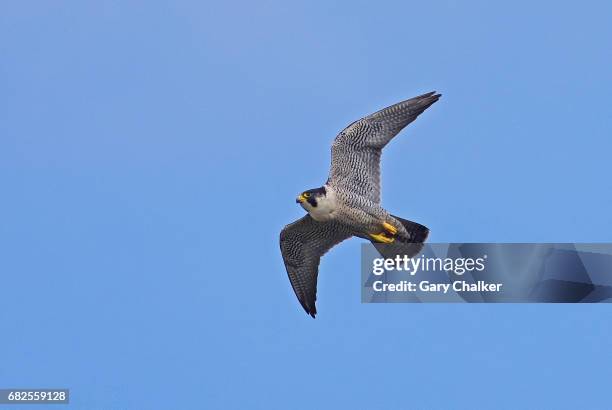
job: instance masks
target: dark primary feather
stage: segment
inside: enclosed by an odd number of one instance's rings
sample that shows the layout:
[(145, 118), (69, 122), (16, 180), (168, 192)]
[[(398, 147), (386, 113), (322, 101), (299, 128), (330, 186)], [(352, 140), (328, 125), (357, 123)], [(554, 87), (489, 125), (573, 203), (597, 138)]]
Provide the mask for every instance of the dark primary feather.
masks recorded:
[(397, 135), (401, 130), (413, 121), (424, 111), (438, 100), (441, 95), (431, 92), (390, 106), (363, 118), (353, 123), (343, 130), (336, 138), (332, 146), (332, 157), (330, 173), (328, 182), (347, 191), (363, 195), (375, 203), (380, 203), (380, 163), (381, 151), (391, 139)]
[(325, 222), (317, 222), (308, 215), (286, 226), (280, 233), (280, 248), (289, 278), (294, 291), (304, 310), (314, 318), (316, 314), (316, 297), (318, 268), (321, 256), (335, 245), (350, 237), (351, 233), (343, 226), (333, 221)]
[(370, 146), (381, 149), (395, 136), (405, 127), (412, 122), (423, 112), (440, 98), (441, 94), (437, 94), (433, 91), (404, 101), (385, 108), (364, 118), (374, 125), (373, 126), (376, 130), (376, 134), (368, 136), (366, 143)]

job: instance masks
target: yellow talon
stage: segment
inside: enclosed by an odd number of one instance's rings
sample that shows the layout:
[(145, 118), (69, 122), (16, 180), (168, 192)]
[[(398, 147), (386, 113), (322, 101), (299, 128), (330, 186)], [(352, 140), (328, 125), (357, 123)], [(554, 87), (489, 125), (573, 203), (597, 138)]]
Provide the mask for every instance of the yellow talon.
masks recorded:
[(390, 243), (394, 242), (395, 238), (386, 236), (384, 233), (379, 233), (381, 234), (370, 234), (368, 235), (376, 241), (376, 242), (383, 243)]
[(391, 236), (395, 236), (393, 235), (397, 234), (397, 228), (396, 228), (392, 225), (386, 222), (383, 222), (383, 227)]

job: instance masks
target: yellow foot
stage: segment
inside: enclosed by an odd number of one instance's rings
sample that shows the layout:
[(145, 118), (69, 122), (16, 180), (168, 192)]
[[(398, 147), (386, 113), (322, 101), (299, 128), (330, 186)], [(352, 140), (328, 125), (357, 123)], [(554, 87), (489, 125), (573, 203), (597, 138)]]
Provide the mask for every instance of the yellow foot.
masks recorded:
[(390, 243), (394, 242), (395, 238), (393, 237), (386, 236), (385, 233), (382, 233), (378, 234), (370, 234), (368, 235), (376, 241), (376, 242), (383, 243)]
[(387, 232), (390, 235), (388, 236), (393, 236), (397, 234), (397, 228), (396, 228), (392, 225), (386, 222), (383, 222), (383, 227)]

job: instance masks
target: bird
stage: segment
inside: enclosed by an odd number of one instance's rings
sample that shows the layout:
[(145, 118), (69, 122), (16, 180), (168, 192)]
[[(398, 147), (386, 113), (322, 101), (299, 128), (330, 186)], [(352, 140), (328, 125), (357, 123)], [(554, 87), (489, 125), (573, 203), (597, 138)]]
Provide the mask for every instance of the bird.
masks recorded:
[(321, 257), (334, 246), (353, 236), (369, 240), (384, 257), (391, 257), (400, 253), (411, 257), (420, 251), (429, 234), (429, 229), (423, 225), (391, 214), (381, 206), (380, 162), (383, 148), (403, 129), (440, 98), (441, 94), (434, 91), (385, 107), (350, 124), (335, 137), (331, 149), (331, 165), (328, 179), (322, 187), (306, 190), (297, 196), (296, 201), (307, 213), (301, 218), (283, 228), (280, 234), (280, 249), (290, 282), (299, 302), (308, 315), (316, 318), (316, 299), (318, 271)]

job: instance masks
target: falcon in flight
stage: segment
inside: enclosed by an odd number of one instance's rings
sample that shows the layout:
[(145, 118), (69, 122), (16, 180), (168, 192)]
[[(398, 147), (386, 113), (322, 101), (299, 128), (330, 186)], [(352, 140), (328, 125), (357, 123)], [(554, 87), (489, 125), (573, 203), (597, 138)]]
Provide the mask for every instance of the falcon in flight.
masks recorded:
[(372, 242), (384, 257), (393, 257), (397, 254), (413, 256), (421, 250), (429, 232), (425, 226), (393, 215), (382, 208), (380, 201), (380, 162), (382, 150), (397, 134), (440, 98), (440, 94), (430, 92), (390, 106), (350, 124), (334, 140), (331, 150), (331, 167), (328, 179), (324, 186), (302, 192), (296, 200), (308, 213), (300, 219), (286, 226), (280, 233), (280, 246), (286, 269), (293, 289), (304, 310), (314, 318), (317, 312), (315, 307), (318, 269), (321, 256), (338, 243), (353, 236), (361, 237)]

